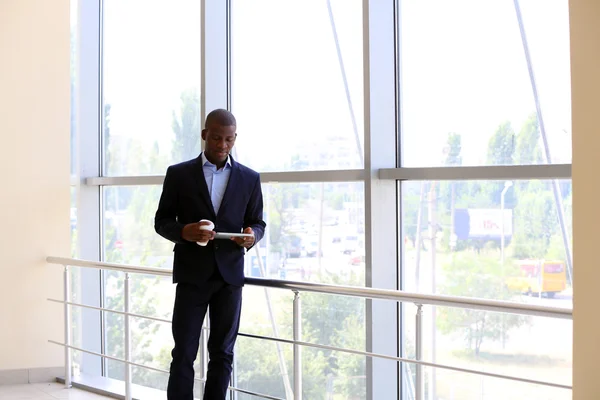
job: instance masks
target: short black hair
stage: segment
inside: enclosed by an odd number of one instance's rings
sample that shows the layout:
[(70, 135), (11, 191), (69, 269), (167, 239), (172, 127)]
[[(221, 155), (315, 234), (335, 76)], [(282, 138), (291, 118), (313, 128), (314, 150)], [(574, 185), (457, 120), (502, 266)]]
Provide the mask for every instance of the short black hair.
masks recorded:
[(208, 128), (210, 125), (215, 124), (222, 126), (237, 126), (236, 120), (233, 114), (229, 111), (225, 109), (215, 109), (208, 114), (206, 118), (205, 124), (205, 128)]

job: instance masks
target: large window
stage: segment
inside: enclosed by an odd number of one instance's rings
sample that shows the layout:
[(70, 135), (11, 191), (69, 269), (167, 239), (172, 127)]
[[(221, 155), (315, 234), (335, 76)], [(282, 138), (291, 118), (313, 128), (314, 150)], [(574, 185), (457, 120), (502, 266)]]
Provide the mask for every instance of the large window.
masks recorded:
[[(571, 146), (568, 5), (566, 1), (542, 2), (527, 0), (519, 2), (522, 17), (519, 22), (513, 1), (496, 2), (427, 0), (423, 1), (401, 1), (400, 28), (402, 119), (402, 165), (408, 167), (533, 164), (547, 163), (545, 147), (541, 146), (532, 151), (531, 146), (540, 142), (540, 133), (547, 137), (548, 151), (553, 163), (569, 163), (571, 159)], [(456, 143), (463, 148), (459, 158), (452, 155)], [(537, 96), (533, 93), (531, 77), (535, 77)], [(527, 54), (524, 47), (520, 26), (526, 38)], [(536, 113), (536, 100), (540, 108), (541, 115)]]
[(163, 2), (103, 0), (104, 21), (103, 34), (103, 118), (104, 132), (103, 139), (104, 161), (103, 170), (105, 175), (162, 175), (168, 165), (196, 157), (200, 150), (200, 2), (193, 0), (178, 0)]
[[(572, 243), (571, 182), (557, 181), (566, 223), (561, 225), (553, 192), (554, 182), (535, 180), (507, 181), (416, 181), (403, 184), (401, 194), (403, 214), (403, 262), (406, 291), (510, 301), (526, 304), (571, 308), (573, 296), (572, 285), (572, 267), (566, 254)], [(572, 322), (540, 317), (528, 317), (492, 312), (444, 307), (425, 307), (425, 359), (431, 362), (535, 379), (570, 384), (572, 359)], [(447, 372), (427, 369), (432, 389), (441, 398), (486, 398), (501, 390), (505, 398), (520, 398), (528, 392), (532, 397), (566, 399), (570, 392), (529, 385), (506, 386), (506, 382), (467, 375), (460, 378)], [(405, 332), (410, 344), (406, 351), (413, 353), (415, 333), (414, 322), (415, 306), (406, 305)]]
[[(572, 308), (572, 197), (570, 180), (534, 180), (529, 165), (571, 163), (571, 134), (568, 13), (566, 1), (547, 3), (525, 1), (484, 3), (473, 1), (450, 2), (430, 0), (424, 2), (400, 1), (399, 50), (401, 114), (400, 159), (402, 167), (524, 166), (503, 174), (504, 180), (493, 180), (493, 169), (467, 169), (462, 180), (434, 180), (449, 170), (427, 170), (430, 180), (404, 179), (399, 189), (400, 221), (403, 287), (407, 291), (510, 301), (553, 307)], [(450, 307), (424, 307), (424, 358), (431, 362), (570, 385), (572, 322)], [(568, 391), (461, 374), (426, 367), (426, 391), (428, 398), (493, 399), (498, 393), (503, 398), (570, 398)], [(404, 352), (414, 355), (415, 307), (405, 304), (403, 330), (408, 341)]]
[[(72, 190), (73, 247), (79, 257), (170, 269), (173, 258), (172, 245), (154, 232), (153, 220), (167, 166), (199, 156), (202, 113), (218, 107), (231, 109), (239, 123), (234, 158), (261, 173), (266, 229), (264, 240), (245, 254), (245, 275), (251, 277), (381, 288), (431, 294), (517, 302), (526, 305), (572, 308), (572, 218), (569, 44), (567, 1), (543, 2), (528, 0), (501, 2), (427, 0), (369, 1), (353, 0), (205, 0), (142, 1), (88, 0), (80, 3), (82, 51), (96, 46), (98, 62), (79, 62), (83, 70), (74, 69), (73, 133), (73, 176), (83, 178)], [(422, 332), (424, 361), (570, 385), (572, 322), (439, 306), (423, 306)], [(415, 305), (302, 292), (302, 341), (402, 357), (416, 357)], [(252, 335), (292, 340), (292, 291), (245, 286), (241, 330), (231, 383), (240, 388), (286, 399), (294, 388), (292, 344), (258, 339)], [(414, 399), (417, 369), (412, 365), (329, 349), (303, 348), (303, 394), (306, 399)], [(568, 398), (570, 391), (427, 367), (423, 367), (426, 399)], [(124, 356), (123, 316), (89, 310), (74, 315), (75, 343), (119, 358)], [(172, 342), (169, 323), (131, 318), (134, 362), (167, 370)], [(130, 277), (132, 312), (170, 320), (175, 290), (169, 279), (150, 276)], [(124, 274), (87, 272), (74, 278), (74, 299), (122, 311)], [(80, 354), (76, 363), (85, 372), (123, 380), (124, 364)], [(133, 383), (164, 390), (167, 374), (135, 367)], [(237, 399), (251, 398), (238, 392)]]
[[(284, 171), (263, 185), (267, 234), (260, 247), (248, 253), (246, 275), (363, 286), (365, 282), (365, 190), (363, 181), (327, 182), (327, 170), (363, 169), (364, 163), (363, 28), (362, 2), (358, 1), (299, 1), (285, 2), (269, 0), (247, 1), (232, 1), (232, 62), (231, 105), (239, 123), (236, 155), (239, 161), (261, 172)], [(303, 340), (318, 344), (346, 347), (361, 351), (366, 349), (365, 300), (316, 294), (302, 294)], [(341, 397), (361, 399), (366, 397), (366, 357), (322, 349), (306, 348), (303, 353), (303, 397), (313, 399)], [(293, 382), (292, 347), (286, 344), (268, 343), (251, 338), (241, 338), (237, 346), (235, 382), (241, 388), (290, 399)], [(289, 291), (249, 289), (245, 292), (242, 332), (275, 337), (292, 338), (291, 310), (292, 302)], [(286, 172), (318, 171), (304, 182), (286, 182)]]
[(316, 1), (236, 0), (232, 2), (232, 107), (239, 121), (238, 153), (240, 161), (259, 171), (294, 171), (363, 168), (363, 73), (362, 2), (355, 0)]

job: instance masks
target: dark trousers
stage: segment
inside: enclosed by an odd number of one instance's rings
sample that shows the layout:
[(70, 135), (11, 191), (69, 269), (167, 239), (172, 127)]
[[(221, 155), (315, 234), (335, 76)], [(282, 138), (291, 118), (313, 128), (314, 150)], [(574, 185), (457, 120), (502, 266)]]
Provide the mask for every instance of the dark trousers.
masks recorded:
[(224, 400), (226, 395), (232, 371), (233, 355), (234, 346), (239, 327), (241, 306), (242, 288), (225, 283), (218, 273), (210, 281), (198, 286), (187, 283), (178, 283), (173, 314), (172, 329), (175, 345), (172, 351), (172, 360), (166, 398), (170, 400), (193, 400), (194, 373), (193, 364), (197, 356), (202, 325), (208, 307), (210, 320), (210, 333), (208, 343), (209, 360), (204, 395), (204, 400)]

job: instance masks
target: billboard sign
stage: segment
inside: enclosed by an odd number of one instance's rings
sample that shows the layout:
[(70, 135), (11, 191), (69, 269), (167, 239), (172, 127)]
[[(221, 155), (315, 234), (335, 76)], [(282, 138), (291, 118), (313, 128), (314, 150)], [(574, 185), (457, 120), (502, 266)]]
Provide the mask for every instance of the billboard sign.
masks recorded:
[[(513, 232), (513, 218), (512, 209), (504, 209), (504, 217), (502, 217), (502, 210), (498, 209), (457, 209), (455, 212), (455, 231), (458, 238), (462, 240), (482, 238), (495, 239), (500, 239), (504, 230), (504, 237), (507, 239), (511, 237)], [(504, 226), (502, 226), (502, 218), (504, 218)]]

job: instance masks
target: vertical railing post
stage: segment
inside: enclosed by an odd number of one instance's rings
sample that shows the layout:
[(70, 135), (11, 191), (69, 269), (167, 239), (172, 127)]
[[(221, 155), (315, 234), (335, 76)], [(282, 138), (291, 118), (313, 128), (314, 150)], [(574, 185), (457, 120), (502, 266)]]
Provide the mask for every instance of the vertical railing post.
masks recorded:
[(65, 303), (64, 304), (64, 335), (65, 344), (64, 353), (65, 361), (65, 387), (69, 389), (72, 385), (71, 368), (71, 313), (70, 314), (71, 308), (69, 304), (70, 300), (70, 273), (68, 265), (64, 265), (63, 277), (64, 281), (64, 291), (63, 295)]
[[(416, 330), (415, 349), (415, 357), (417, 361), (422, 361), (423, 353), (422, 355), (423, 347), (423, 331), (422, 333), (423, 325), (423, 321), (422, 304), (416, 304), (417, 308), (416, 317), (416, 325), (415, 332)], [(416, 400), (424, 400), (424, 389), (423, 366), (420, 364), (416, 364), (416, 377), (415, 396)]]
[(125, 273), (124, 288), (124, 337), (125, 365), (125, 400), (131, 400), (132, 398), (131, 385), (132, 387), (131, 364), (128, 363), (131, 361), (131, 348), (130, 325), (130, 278), (129, 273)]
[[(293, 370), (294, 378), (294, 400), (302, 400), (302, 354), (301, 345), (295, 343), (293, 348), (294, 366)], [(299, 291), (294, 291), (293, 310), (293, 337), (294, 341), (302, 341), (301, 318), (301, 301)]]

